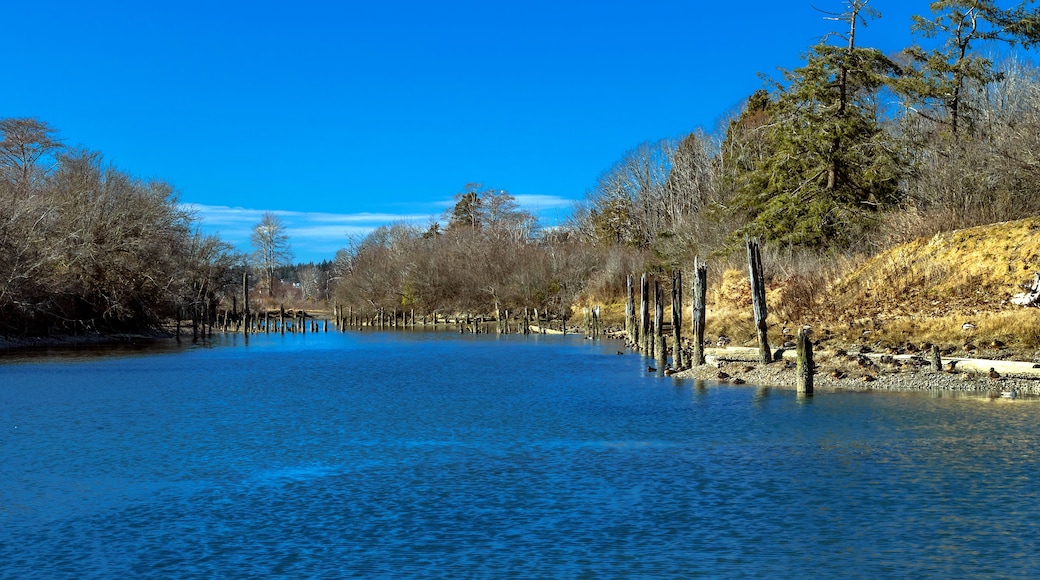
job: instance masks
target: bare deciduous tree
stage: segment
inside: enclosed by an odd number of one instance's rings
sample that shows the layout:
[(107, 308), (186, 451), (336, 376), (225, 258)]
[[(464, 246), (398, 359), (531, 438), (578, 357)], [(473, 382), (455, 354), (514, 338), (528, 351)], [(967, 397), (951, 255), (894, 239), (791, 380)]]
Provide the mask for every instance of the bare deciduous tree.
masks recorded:
[(291, 263), (293, 257), (286, 228), (281, 219), (271, 212), (267, 212), (262, 215), (261, 221), (254, 226), (251, 237), (251, 241), (254, 247), (254, 258), (262, 273), (261, 292), (266, 291), (269, 296), (273, 296), (274, 286), (274, 272), (276, 268)]

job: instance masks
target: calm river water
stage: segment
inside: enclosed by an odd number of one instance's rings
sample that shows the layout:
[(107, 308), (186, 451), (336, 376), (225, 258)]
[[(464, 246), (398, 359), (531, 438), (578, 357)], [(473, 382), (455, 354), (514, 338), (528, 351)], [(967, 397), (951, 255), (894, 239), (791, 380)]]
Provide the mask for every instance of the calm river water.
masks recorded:
[(208, 347), (81, 351), (69, 356), (0, 356), (0, 578), (323, 578), (356, 577), (676, 578), (689, 576), (1014, 578), (1040, 577), (1040, 404), (911, 394), (823, 394), (801, 401), (791, 391), (675, 380), (645, 374), (647, 361), (636, 355), (616, 356), (619, 344), (568, 337), (476, 337), (447, 333), (365, 333), (221, 337)]

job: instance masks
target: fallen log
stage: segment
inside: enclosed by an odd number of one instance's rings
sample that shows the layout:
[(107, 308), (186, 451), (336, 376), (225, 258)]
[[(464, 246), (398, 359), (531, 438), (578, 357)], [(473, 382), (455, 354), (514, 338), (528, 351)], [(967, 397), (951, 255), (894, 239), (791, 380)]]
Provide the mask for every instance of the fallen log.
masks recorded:
[(1029, 307), (1040, 307), (1040, 272), (1035, 272), (1033, 282), (1029, 285), (1024, 285), (1027, 289), (1027, 292), (1016, 294), (1010, 299), (1012, 303), (1020, 306)]

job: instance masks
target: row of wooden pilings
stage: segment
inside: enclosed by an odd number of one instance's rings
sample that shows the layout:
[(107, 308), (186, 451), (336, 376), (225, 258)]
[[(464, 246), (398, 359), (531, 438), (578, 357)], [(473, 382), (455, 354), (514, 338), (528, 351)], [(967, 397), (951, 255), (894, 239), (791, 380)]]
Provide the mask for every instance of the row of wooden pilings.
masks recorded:
[[(290, 311), (280, 308), (277, 312), (266, 311), (244, 312), (240, 313), (229, 310), (217, 313), (215, 318), (207, 316), (192, 317), (192, 329), (193, 339), (197, 341), (200, 336), (205, 337), (211, 336), (214, 331), (229, 333), (258, 334), (263, 333), (299, 333), (328, 331), (329, 320), (310, 316), (304, 311)], [(181, 329), (181, 321), (179, 316), (176, 328), (176, 337), (180, 341)]]
[[(625, 330), (629, 345), (644, 356), (653, 357), (660, 368), (667, 366), (668, 351), (664, 315), (664, 290), (659, 280), (650, 281), (646, 273), (639, 279), (639, 296), (638, 311), (635, 299), (635, 290), (632, 276), (628, 276), (625, 318)], [(692, 349), (688, 352), (682, 348), (682, 297), (683, 289), (682, 272), (678, 270), (671, 272), (670, 323), (672, 365), (675, 370), (706, 364), (705, 342), (707, 267), (698, 257), (695, 261), (695, 274), (691, 289), (692, 294), (691, 315)], [(748, 238), (746, 244), (754, 323), (759, 346), (759, 358), (762, 365), (771, 363), (775, 360), (768, 341), (766, 321), (768, 314), (760, 244), (758, 240)], [(810, 328), (804, 327), (799, 330), (796, 343), (797, 355), (797, 393), (807, 396), (812, 396), (814, 364)], [(651, 300), (653, 304), (653, 316), (651, 317)]]
[[(430, 314), (418, 316), (415, 311), (377, 308), (367, 312), (355, 311), (352, 307), (334, 306), (331, 317), (315, 318), (302, 310), (252, 311), (245, 309), (241, 312), (231, 310), (219, 312), (211, 316), (190, 316), (194, 341), (211, 336), (214, 331), (241, 334), (328, 332), (330, 324), (341, 330), (370, 328), (379, 330), (416, 327), (457, 328), (460, 333), (537, 334), (555, 333), (568, 334), (567, 321), (550, 318), (545, 312), (538, 309), (525, 309), (521, 314), (500, 308), (494, 317), (475, 316), (471, 314), (457, 315)], [(585, 311), (586, 335), (599, 337), (602, 333), (598, 307)], [(180, 341), (182, 316), (177, 319), (176, 337)]]
[(522, 312), (512, 312), (506, 309), (497, 309), (494, 317), (476, 316), (469, 313), (463, 314), (444, 314), (434, 313), (417, 315), (414, 309), (404, 310), (377, 308), (367, 311), (354, 310), (353, 307), (335, 306), (332, 314), (335, 325), (342, 330), (369, 328), (379, 330), (399, 328), (431, 327), (438, 328), (457, 328), (459, 333), (464, 333), (533, 334), (552, 332), (567, 333), (566, 321), (558, 321), (559, 329), (553, 328), (557, 323), (543, 311), (525, 308)]

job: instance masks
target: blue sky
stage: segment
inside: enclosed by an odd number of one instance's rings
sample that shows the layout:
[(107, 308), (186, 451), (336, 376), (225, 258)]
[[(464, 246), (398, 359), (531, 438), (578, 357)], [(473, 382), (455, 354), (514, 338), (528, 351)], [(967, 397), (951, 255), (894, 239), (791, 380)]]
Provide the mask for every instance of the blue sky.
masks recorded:
[[(546, 225), (564, 218), (605, 169), (641, 142), (681, 136), (699, 127), (709, 131), (763, 83), (757, 73), (779, 76), (778, 67), (797, 67), (805, 50), (837, 26), (812, 6), (840, 12), (839, 0), (718, 2), (667, 0), (574, 2), (538, 0), (519, 2), (224, 2), (169, 2), (6, 2), (0, 9), (6, 50), (0, 117), (34, 116), (57, 127), (68, 144), (101, 151), (109, 162), (134, 175), (169, 180), (202, 219), (202, 228), (248, 250), (248, 232), (266, 210), (284, 219), (298, 261), (331, 259), (351, 235), (363, 234), (377, 225), (403, 219), (423, 224), (442, 213), (466, 183), (477, 182), (511, 192)], [(910, 13), (927, 13), (928, 2), (872, 1), (883, 16), (860, 32), (861, 43), (892, 51), (909, 43)]]

